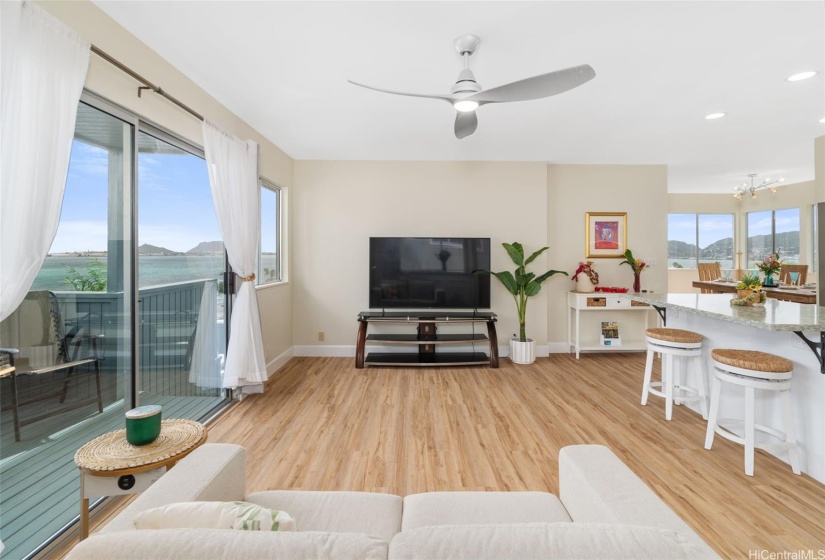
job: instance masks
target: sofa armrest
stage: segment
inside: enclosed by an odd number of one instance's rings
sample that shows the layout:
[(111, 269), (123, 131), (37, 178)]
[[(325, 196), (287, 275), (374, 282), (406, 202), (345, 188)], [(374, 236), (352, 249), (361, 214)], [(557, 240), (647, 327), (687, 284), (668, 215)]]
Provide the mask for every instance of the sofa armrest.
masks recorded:
[(679, 532), (707, 549), (707, 557), (717, 557), (710, 547), (663, 501), (628, 467), (607, 447), (600, 445), (575, 445), (562, 448), (559, 454), (559, 497), (574, 522), (626, 524), (659, 528)]
[(101, 529), (98, 533), (106, 533), (134, 529), (133, 520), (141, 511), (177, 502), (200, 501), (242, 501), (245, 497), (246, 451), (243, 447), (231, 444), (211, 444), (207, 443), (195, 450), (180, 461)]

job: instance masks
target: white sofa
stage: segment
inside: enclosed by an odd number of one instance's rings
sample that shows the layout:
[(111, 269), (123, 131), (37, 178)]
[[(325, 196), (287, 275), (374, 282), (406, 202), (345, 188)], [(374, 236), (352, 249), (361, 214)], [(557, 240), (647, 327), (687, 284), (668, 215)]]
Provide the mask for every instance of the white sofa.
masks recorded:
[[(361, 559), (518, 558), (564, 558), (587, 559), (620, 558), (718, 558), (712, 549), (605, 446), (579, 445), (562, 448), (559, 459), (560, 496), (542, 492), (433, 492), (402, 497), (376, 493), (316, 491), (268, 491), (245, 494), (245, 449), (231, 444), (206, 444), (190, 454), (95, 534), (75, 547), (66, 558), (71, 560), (122, 559), (281, 559), (357, 558)], [(295, 518), (299, 532), (261, 532), (206, 529), (175, 529), (135, 530), (133, 522), (136, 515), (150, 508), (183, 501), (235, 501), (243, 500), (287, 512)]]

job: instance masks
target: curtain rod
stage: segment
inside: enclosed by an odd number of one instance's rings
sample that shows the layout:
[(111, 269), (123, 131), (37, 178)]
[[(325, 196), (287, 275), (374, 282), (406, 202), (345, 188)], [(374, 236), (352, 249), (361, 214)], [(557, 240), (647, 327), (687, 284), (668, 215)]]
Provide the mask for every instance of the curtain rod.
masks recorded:
[(145, 85), (138, 87), (138, 97), (141, 97), (143, 89), (148, 89), (164, 97), (179, 107), (204, 122), (204, 117), (163, 90), (114, 58), (94, 45), (91, 45), (91, 51), (117, 68)]

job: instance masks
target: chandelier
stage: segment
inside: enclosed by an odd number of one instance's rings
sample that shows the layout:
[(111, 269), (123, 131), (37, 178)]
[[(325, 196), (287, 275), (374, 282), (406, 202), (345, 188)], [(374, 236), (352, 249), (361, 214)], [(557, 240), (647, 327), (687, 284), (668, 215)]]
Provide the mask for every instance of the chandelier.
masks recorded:
[(757, 198), (757, 191), (766, 188), (770, 188), (771, 193), (775, 193), (777, 190), (774, 185), (783, 183), (785, 179), (784, 178), (772, 179), (770, 177), (766, 177), (760, 184), (756, 185), (754, 184), (754, 180), (757, 174), (750, 174), (746, 175), (750, 178), (750, 185), (748, 182), (744, 182), (740, 185), (734, 187), (734, 192), (733, 197), (741, 200), (745, 194), (749, 194), (752, 199)]

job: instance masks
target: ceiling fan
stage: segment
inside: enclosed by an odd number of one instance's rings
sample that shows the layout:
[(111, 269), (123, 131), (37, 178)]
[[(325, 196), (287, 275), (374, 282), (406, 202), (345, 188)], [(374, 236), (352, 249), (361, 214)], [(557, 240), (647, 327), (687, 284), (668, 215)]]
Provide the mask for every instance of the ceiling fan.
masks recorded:
[(469, 67), (469, 58), (480, 46), (480, 38), (473, 35), (462, 35), (454, 41), (455, 48), (464, 59), (464, 68), (459, 75), (449, 94), (433, 95), (394, 91), (371, 86), (348, 80), (351, 84), (389, 94), (445, 100), (456, 108), (455, 135), (460, 139), (475, 133), (478, 123), (476, 108), (486, 104), (533, 100), (553, 96), (582, 85), (595, 77), (596, 73), (590, 65), (580, 65), (536, 76), (486, 90), (478, 83)]

